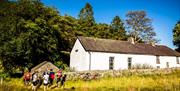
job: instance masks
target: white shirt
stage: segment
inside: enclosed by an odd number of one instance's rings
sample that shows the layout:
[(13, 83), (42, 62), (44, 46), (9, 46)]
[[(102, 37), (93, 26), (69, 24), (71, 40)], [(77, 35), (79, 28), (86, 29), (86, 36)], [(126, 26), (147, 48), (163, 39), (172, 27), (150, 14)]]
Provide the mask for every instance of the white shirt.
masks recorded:
[(46, 85), (48, 83), (49, 75), (47, 74), (46, 73), (43, 77), (44, 81), (43, 81)]
[(36, 72), (33, 76), (33, 82), (37, 81), (38, 77)]

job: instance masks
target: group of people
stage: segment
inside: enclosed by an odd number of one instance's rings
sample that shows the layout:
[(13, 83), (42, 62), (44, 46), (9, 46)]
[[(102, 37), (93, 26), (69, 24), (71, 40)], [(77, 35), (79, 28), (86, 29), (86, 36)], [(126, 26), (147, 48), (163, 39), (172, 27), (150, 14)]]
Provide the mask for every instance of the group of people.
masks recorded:
[(60, 87), (60, 86), (64, 88), (65, 84), (64, 84), (66, 80), (66, 74), (63, 75), (61, 70), (57, 70), (59, 71), (56, 73), (52, 70), (54, 69), (50, 69), (50, 71), (44, 71), (43, 74), (42, 74), (37, 71), (36, 71), (31, 74), (29, 71), (23, 74), (25, 75), (23, 77), (25, 85), (30, 85), (28, 84), (32, 83), (32, 90), (35, 91), (43, 84), (44, 86), (44, 91), (46, 91), (49, 86), (50, 88), (53, 84), (53, 83), (55, 79), (56, 83), (55, 87)]

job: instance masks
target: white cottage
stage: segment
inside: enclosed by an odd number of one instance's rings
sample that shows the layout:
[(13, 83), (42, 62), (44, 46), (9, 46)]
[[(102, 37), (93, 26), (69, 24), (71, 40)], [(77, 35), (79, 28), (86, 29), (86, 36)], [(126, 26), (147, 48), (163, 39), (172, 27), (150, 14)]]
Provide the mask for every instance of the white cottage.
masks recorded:
[(180, 53), (177, 52), (171, 49), (166, 46), (160, 45), (155, 45), (140, 43), (136, 43), (127, 41), (123, 41), (107, 39), (103, 39), (88, 37), (77, 37), (77, 39), (71, 52), (70, 57), (70, 67), (76, 70), (77, 71), (96, 70), (115, 70), (126, 69), (130, 68), (134, 65), (141, 64), (147, 64), (153, 67), (154, 68), (163, 68), (180, 67), (180, 61), (179, 63)]

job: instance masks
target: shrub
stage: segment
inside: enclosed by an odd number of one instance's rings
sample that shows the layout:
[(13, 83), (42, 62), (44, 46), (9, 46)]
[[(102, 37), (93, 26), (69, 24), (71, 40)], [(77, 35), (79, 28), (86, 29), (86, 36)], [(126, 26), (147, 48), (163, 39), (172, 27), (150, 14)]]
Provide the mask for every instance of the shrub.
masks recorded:
[(132, 69), (152, 69), (154, 67), (148, 64), (136, 64), (132, 66)]

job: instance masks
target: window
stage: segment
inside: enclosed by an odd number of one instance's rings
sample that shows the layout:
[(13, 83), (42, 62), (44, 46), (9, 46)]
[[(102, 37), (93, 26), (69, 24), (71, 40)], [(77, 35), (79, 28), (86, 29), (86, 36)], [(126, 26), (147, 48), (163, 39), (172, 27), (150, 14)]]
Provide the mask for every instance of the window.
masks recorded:
[(169, 62), (166, 62), (166, 67), (169, 68)]
[(160, 61), (159, 56), (156, 56), (156, 64), (160, 64)]
[(78, 52), (78, 49), (76, 49), (75, 52)]
[(131, 69), (132, 65), (132, 58), (130, 56), (128, 59), (128, 69)]
[(112, 70), (114, 69), (114, 57), (109, 57), (109, 69)]
[(160, 67), (161, 66), (157, 66), (158, 70)]
[(177, 56), (176, 59), (177, 64), (180, 64), (179, 59)]

